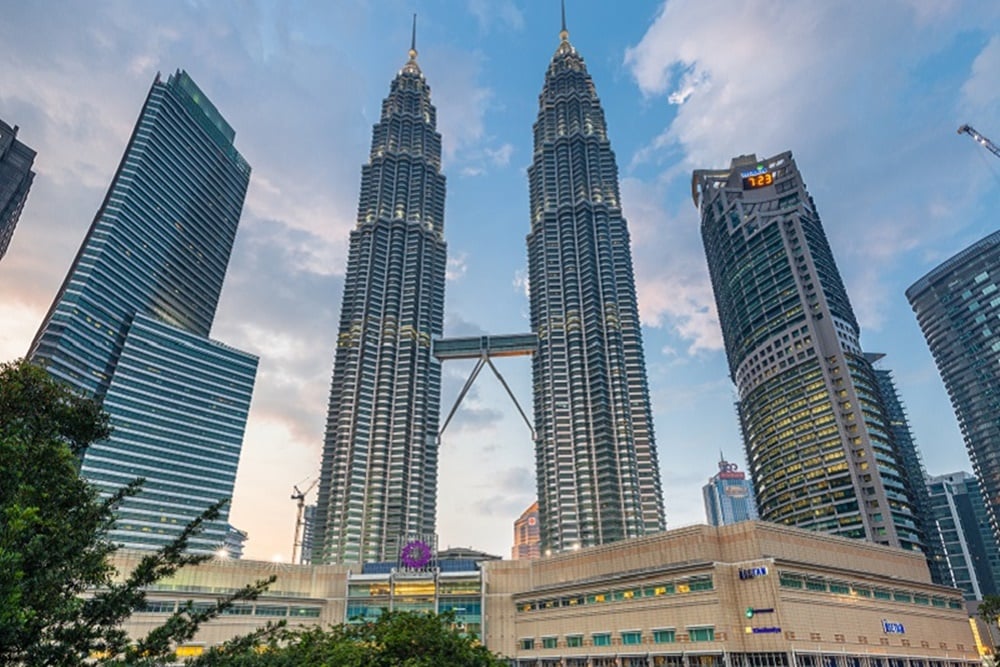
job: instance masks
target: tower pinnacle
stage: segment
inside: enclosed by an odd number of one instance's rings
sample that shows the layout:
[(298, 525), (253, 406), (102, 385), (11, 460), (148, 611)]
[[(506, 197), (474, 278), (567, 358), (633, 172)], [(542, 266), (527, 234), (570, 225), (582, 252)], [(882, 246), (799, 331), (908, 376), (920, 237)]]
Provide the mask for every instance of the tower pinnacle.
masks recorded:
[(560, 40), (564, 42), (569, 40), (568, 39), (569, 34), (566, 25), (565, 0), (561, 0), (561, 30), (559, 34)]
[(411, 40), (411, 46), (408, 53), (410, 60), (415, 60), (418, 53), (416, 49), (416, 20), (417, 16), (414, 12), (413, 19), (412, 31)]

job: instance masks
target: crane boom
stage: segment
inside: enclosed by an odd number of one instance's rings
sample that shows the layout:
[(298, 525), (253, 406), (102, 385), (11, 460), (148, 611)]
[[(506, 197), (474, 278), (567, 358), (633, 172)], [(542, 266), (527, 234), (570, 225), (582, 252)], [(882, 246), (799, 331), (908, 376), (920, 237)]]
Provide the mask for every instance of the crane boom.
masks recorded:
[(989, 139), (967, 124), (963, 124), (958, 130), (959, 134), (967, 134), (985, 147), (992, 153), (1000, 159), (1000, 148)]

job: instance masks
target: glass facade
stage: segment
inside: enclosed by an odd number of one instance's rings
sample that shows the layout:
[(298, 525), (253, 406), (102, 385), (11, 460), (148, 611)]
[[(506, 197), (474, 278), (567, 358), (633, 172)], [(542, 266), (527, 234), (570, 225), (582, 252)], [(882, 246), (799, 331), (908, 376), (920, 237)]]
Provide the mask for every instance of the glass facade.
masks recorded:
[(34, 178), (34, 173), (31, 169), (36, 152), (16, 139), (18, 127), (12, 127), (0, 120), (0, 260), (5, 255)]
[(909, 495), (913, 503), (914, 518), (924, 538), (925, 551), (932, 581), (941, 585), (956, 586), (949, 571), (946, 557), (927, 486), (924, 482), (926, 473), (909, 426), (908, 418), (895, 384), (891, 371), (877, 368), (875, 372), (889, 421), (889, 425), (906, 473)]
[(738, 411), (759, 514), (764, 520), (912, 549), (923, 546), (908, 490), (906, 472), (893, 440), (874, 369), (859, 346), (859, 329), (817, 212), (789, 151), (760, 161), (754, 154), (733, 159), (730, 169), (694, 171), (692, 191), (701, 215), (701, 230), (731, 374), (738, 393)]
[(719, 470), (702, 489), (706, 515), (709, 525), (720, 526), (758, 518), (752, 485), (743, 472), (739, 472), (736, 465), (725, 461), (720, 454)]
[(621, 207), (616, 161), (607, 136), (605, 117), (592, 80), (565, 30), (545, 75), (534, 132), (534, 158), (529, 170), (531, 226), (527, 239), (531, 327), (538, 337), (538, 348), (533, 360), (533, 384), (537, 482), (542, 554), (611, 542), (664, 530), (665, 524), (659, 468), (654, 438), (628, 231)]
[(946, 555), (949, 574), (955, 586), (962, 589), (967, 600), (981, 600), (986, 595), (996, 595), (1000, 590), (1000, 551), (991, 529), (977, 479), (965, 471), (929, 477), (926, 482), (934, 519), (939, 531), (942, 547)]
[[(173, 538), (210, 503), (231, 496), (256, 368), (256, 358), (208, 339), (250, 176), (250, 168), (233, 146), (234, 132), (185, 71), (178, 71), (165, 81), (155, 78), (112, 183), (66, 278), (29, 351), (30, 358), (79, 391), (102, 402), (116, 429), (109, 440), (92, 445), (84, 454), (81, 471), (107, 495), (140, 475), (146, 480), (143, 492), (123, 503), (111, 538), (129, 546), (154, 549)], [(224, 542), (228, 513), (227, 509), (191, 546), (192, 551), (210, 553)]]
[(441, 172), (441, 137), (436, 131), (436, 111), (430, 100), (430, 90), (416, 62), (416, 51), (411, 48), (410, 59), (394, 79), (374, 129), (369, 162), (363, 166), (357, 224), (351, 235), (329, 404), (317, 504), (313, 563), (352, 563), (391, 560), (398, 554), (404, 534), (434, 534), (436, 509), (438, 428), (441, 381), (441, 363), (432, 355), (431, 340), (442, 336), (446, 261), (444, 233), (445, 179)]
[(1000, 542), (1000, 320), (1000, 230), (984, 238), (943, 263), (911, 286), (906, 293), (951, 399), (975, 474), (980, 483), (994, 535)]
[(353, 623), (376, 620), (384, 611), (413, 611), (454, 614), (456, 625), (467, 634), (479, 637), (483, 636), (483, 593), (481, 572), (472, 564), (463, 571), (441, 572), (429, 572), (417, 574), (391, 572), (383, 575), (373, 574), (349, 575), (345, 621)]

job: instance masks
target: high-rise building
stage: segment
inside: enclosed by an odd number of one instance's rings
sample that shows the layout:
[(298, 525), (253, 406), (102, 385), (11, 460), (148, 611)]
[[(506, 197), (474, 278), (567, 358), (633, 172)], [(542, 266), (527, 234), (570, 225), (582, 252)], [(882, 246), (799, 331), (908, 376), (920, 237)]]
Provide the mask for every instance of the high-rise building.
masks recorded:
[(906, 294), (937, 365), (957, 417), (974, 471), (980, 483), (994, 535), (1000, 543), (1000, 327), (996, 324), (1000, 311), (1000, 236), (1000, 230), (980, 240), (938, 266), (907, 289)]
[(441, 376), (440, 362), (432, 355), (431, 340), (442, 335), (446, 261), (444, 233), (445, 178), (441, 172), (441, 138), (436, 129), (436, 111), (430, 100), (430, 89), (418, 65), (416, 49), (411, 47), (409, 59), (393, 80), (374, 131), (368, 163), (363, 166), (356, 228), (351, 231), (339, 330), (336, 347), (318, 495), (313, 563), (354, 563), (395, 559), (408, 536), (419, 535), (425, 543), (435, 530), (438, 432)]
[(513, 560), (534, 559), (541, 557), (540, 546), (540, 531), (538, 505), (537, 500), (526, 509), (514, 523), (514, 539), (511, 556)]
[[(156, 548), (169, 542), (209, 505), (232, 494), (258, 358), (208, 339), (250, 177), (250, 167), (233, 146), (234, 131), (185, 71), (178, 71), (165, 81), (155, 78), (113, 180), (68, 274), (29, 350), (29, 357), (55, 377), (101, 402), (115, 428), (110, 438), (86, 449), (80, 472), (108, 496), (138, 476), (146, 479), (142, 492), (121, 502), (111, 539), (131, 548)], [(227, 508), (190, 545), (193, 552), (213, 553), (226, 540)]]
[(982, 600), (984, 595), (995, 595), (1000, 593), (1000, 549), (990, 527), (985, 504), (976, 478), (965, 471), (927, 477), (926, 483), (935, 521), (939, 529), (942, 547), (946, 554), (949, 573), (954, 586), (962, 589), (967, 600)]
[(692, 191), (701, 215), (701, 230), (731, 375), (737, 389), (739, 417), (759, 514), (764, 520), (917, 550), (922, 545), (907, 487), (906, 472), (895, 448), (873, 367), (860, 348), (858, 326), (818, 214), (790, 152), (759, 160), (753, 155), (734, 158), (729, 169), (694, 171)]
[(616, 161), (608, 139), (605, 116), (583, 58), (569, 41), (564, 19), (559, 44), (546, 72), (534, 129), (534, 154), (529, 173), (531, 227), (527, 238), (531, 328), (540, 341), (532, 363), (538, 499), (543, 553), (613, 542), (666, 529), (627, 225), (622, 213)]
[(237, 560), (242, 559), (245, 545), (248, 539), (248, 533), (230, 524), (228, 525), (223, 549), (221, 555), (226, 558), (231, 558)]
[(35, 174), (31, 169), (36, 152), (17, 139), (18, 126), (12, 127), (0, 120), (0, 260), (5, 255), (25, 202)]
[[(902, 465), (905, 470), (909, 496), (912, 502), (915, 521), (923, 537), (924, 549), (932, 579), (936, 583), (949, 586), (955, 585), (950, 574), (945, 553), (925, 479), (926, 473), (910, 428), (907, 415), (890, 370), (876, 368), (875, 373), (890, 429)], [(869, 354), (868, 359), (873, 363), (884, 355)]]
[(709, 525), (720, 526), (758, 518), (753, 495), (753, 488), (745, 473), (739, 471), (737, 465), (726, 461), (720, 451), (719, 472), (709, 479), (708, 483), (702, 488), (707, 521)]

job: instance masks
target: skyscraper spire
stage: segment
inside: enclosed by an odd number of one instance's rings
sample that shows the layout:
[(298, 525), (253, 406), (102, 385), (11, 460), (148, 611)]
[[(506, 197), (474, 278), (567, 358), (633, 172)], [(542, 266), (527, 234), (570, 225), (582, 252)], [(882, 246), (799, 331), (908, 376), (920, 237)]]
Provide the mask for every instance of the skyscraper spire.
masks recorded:
[(569, 34), (566, 25), (565, 0), (561, 0), (561, 26), (560, 37), (561, 41), (568, 41)]
[(411, 60), (415, 60), (418, 53), (416, 49), (416, 20), (417, 16), (414, 12), (413, 19), (411, 41), (411, 46), (409, 52), (409, 57)]

